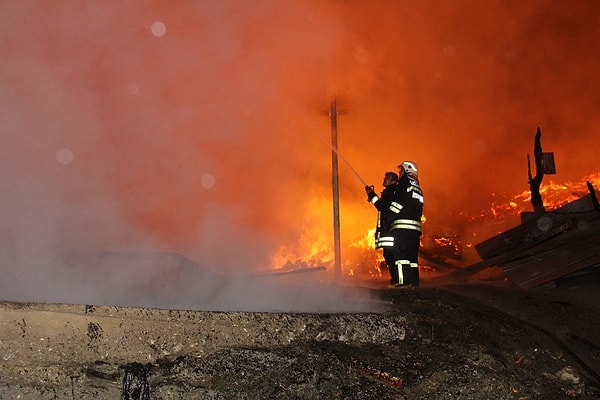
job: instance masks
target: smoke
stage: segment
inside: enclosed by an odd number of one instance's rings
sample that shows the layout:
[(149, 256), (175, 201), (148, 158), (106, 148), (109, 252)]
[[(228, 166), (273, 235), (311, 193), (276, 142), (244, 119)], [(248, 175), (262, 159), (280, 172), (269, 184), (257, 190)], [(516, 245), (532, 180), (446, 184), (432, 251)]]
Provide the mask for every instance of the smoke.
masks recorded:
[[(568, 4), (533, 1), (370, 2), (358, 1), (190, 1), (176, 4), (160, 1), (100, 2), (26, 1), (1, 1), (0, 134), (0, 213), (2, 291), (11, 297), (54, 300), (73, 286), (67, 264), (73, 254), (99, 254), (116, 252), (181, 254), (216, 273), (237, 277), (278, 266), (285, 258), (304, 257), (315, 244), (328, 247), (331, 240), (331, 149), (323, 140), (329, 133), (328, 104), (336, 97), (339, 108), (338, 149), (365, 181), (378, 185), (384, 173), (408, 158), (418, 163), (425, 196), (429, 232), (452, 233), (466, 229), (455, 215), (487, 208), (493, 193), (519, 193), (527, 188), (526, 154), (532, 152), (535, 130), (541, 126), (543, 150), (555, 152), (559, 181), (576, 180), (596, 169), (599, 87), (599, 5), (591, 0)], [(374, 224), (375, 212), (365, 201), (361, 181), (340, 163), (341, 232), (344, 240), (362, 236)]]

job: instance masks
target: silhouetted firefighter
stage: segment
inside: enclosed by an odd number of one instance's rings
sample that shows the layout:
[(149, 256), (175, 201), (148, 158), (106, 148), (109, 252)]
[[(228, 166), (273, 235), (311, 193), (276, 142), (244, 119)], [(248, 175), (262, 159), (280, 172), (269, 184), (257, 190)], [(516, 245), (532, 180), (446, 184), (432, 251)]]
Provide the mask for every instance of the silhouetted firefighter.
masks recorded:
[(536, 169), (535, 177), (532, 177), (529, 153), (527, 156), (528, 164), (528, 174), (531, 196), (531, 201), (534, 212), (541, 213), (545, 212), (545, 209), (540, 191), (540, 187), (544, 176), (544, 174), (556, 174), (554, 162), (553, 153), (543, 153), (541, 143), (541, 130), (538, 126), (535, 137), (534, 150), (534, 154)]

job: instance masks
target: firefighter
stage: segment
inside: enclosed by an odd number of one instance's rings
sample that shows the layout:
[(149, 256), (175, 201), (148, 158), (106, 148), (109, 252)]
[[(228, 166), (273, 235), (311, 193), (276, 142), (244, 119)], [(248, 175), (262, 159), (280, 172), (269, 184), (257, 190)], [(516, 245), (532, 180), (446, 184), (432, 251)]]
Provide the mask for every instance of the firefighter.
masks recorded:
[(390, 229), (391, 234), (394, 238), (394, 256), (398, 279), (394, 284), (400, 287), (407, 286), (419, 287), (419, 279), (418, 256), (422, 231), (421, 220), (423, 213), (424, 198), (417, 174), (417, 165), (411, 161), (404, 161), (398, 165), (399, 173), (399, 179), (392, 204), (398, 212), (394, 214)]
[(365, 188), (367, 195), (368, 201), (372, 203), (378, 211), (377, 225), (375, 235), (375, 249), (383, 249), (383, 256), (391, 277), (390, 284), (398, 283), (398, 271), (395, 265), (394, 236), (390, 233), (391, 224), (394, 218), (395, 210), (392, 205), (395, 194), (399, 178), (395, 172), (386, 172), (384, 176), (382, 184), (384, 188), (379, 197), (375, 192), (373, 186), (366, 186)]

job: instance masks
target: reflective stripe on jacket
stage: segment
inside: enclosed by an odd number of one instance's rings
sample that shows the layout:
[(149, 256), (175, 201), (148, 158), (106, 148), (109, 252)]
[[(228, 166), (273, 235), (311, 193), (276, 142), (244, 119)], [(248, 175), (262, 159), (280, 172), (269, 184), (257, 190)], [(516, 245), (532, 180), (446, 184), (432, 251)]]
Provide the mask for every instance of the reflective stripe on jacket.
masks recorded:
[(375, 247), (376, 249), (381, 248), (393, 247), (394, 245), (394, 237), (392, 236), (381, 236), (381, 237), (375, 239)]
[(415, 230), (420, 232), (422, 231), (421, 222), (420, 220), (402, 219), (397, 219), (392, 222), (391, 230), (402, 229)]

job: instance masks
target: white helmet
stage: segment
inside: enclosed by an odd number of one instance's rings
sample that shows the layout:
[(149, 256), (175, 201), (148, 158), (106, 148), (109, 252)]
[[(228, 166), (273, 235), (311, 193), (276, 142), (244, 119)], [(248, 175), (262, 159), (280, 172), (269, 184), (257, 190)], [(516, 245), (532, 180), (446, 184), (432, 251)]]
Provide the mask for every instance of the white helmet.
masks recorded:
[(403, 169), (405, 173), (410, 174), (415, 174), (415, 176), (418, 172), (417, 166), (414, 162), (410, 161), (404, 161), (398, 166), (399, 170), (401, 168)]

